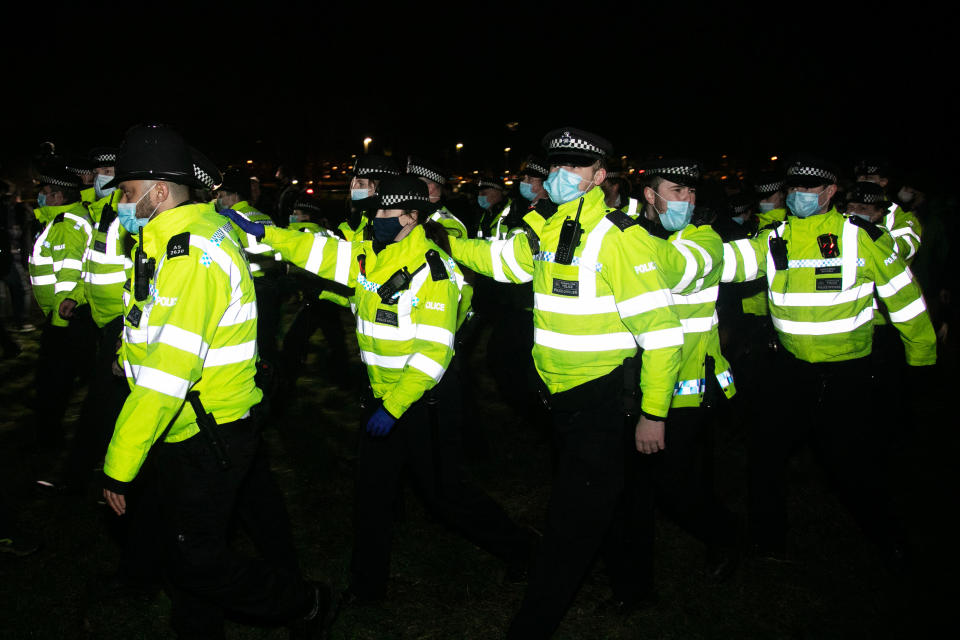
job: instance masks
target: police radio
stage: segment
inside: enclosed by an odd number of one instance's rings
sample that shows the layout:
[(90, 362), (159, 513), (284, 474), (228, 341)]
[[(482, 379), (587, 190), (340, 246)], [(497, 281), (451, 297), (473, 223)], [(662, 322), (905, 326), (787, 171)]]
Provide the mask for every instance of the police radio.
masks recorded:
[(555, 263), (569, 265), (572, 261), (576, 247), (579, 245), (582, 232), (582, 228), (579, 224), (579, 219), (583, 203), (583, 199), (581, 197), (575, 219), (566, 218), (562, 225), (558, 244), (554, 260)]
[(395, 304), (394, 297), (398, 292), (407, 289), (413, 277), (425, 267), (426, 262), (410, 274), (406, 266), (396, 271), (387, 281), (376, 290), (383, 304)]
[(142, 301), (147, 298), (149, 291), (149, 282), (153, 275), (155, 266), (155, 262), (154, 258), (147, 258), (145, 251), (143, 249), (143, 228), (141, 227), (139, 231), (139, 241), (135, 251), (134, 266), (134, 298), (138, 301)]
[(770, 253), (773, 258), (774, 264), (776, 269), (782, 271), (788, 269), (789, 263), (787, 253), (787, 242), (781, 237), (775, 228), (773, 232), (774, 237), (769, 240)]

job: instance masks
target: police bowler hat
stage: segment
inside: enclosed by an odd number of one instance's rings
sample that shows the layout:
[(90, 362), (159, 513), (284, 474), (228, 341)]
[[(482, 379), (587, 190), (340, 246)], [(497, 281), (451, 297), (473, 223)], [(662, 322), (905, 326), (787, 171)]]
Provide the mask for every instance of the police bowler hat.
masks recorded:
[(128, 180), (161, 180), (203, 189), (212, 189), (221, 181), (220, 171), (202, 154), (189, 146), (179, 134), (171, 128), (163, 125), (138, 125), (129, 129), (118, 152), (116, 166), (116, 176), (103, 188), (110, 188)]

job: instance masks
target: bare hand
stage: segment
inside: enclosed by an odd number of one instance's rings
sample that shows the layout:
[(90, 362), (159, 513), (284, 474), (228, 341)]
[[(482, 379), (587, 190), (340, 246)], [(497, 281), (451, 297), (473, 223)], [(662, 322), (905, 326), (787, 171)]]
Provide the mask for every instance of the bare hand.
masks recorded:
[(665, 425), (664, 421), (657, 421), (651, 420), (645, 416), (641, 416), (636, 427), (635, 436), (636, 447), (638, 452), (646, 454), (655, 453), (665, 449)]
[(103, 489), (103, 494), (108, 504), (118, 516), (124, 515), (126, 510), (125, 497), (124, 495), (113, 492), (107, 489)]
[(937, 337), (941, 344), (945, 344), (947, 340), (949, 326), (947, 322), (942, 322), (936, 333)]
[(61, 318), (67, 320), (73, 317), (75, 308), (77, 307), (77, 302), (71, 299), (67, 298), (60, 303), (58, 311)]

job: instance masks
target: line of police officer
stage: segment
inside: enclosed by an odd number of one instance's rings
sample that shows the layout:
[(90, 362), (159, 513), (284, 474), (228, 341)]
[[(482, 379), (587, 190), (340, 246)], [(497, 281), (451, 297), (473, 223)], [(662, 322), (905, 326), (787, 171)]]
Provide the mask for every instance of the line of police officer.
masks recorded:
[[(351, 308), (370, 387), (358, 475), (352, 598), (363, 603), (386, 596), (392, 507), (400, 470), (410, 464), (428, 503), (450, 523), (516, 569), (536, 550), (524, 599), (507, 636), (548, 637), (560, 622), (596, 555), (601, 552), (611, 570), (614, 609), (629, 612), (653, 596), (653, 504), (657, 504), (707, 545), (707, 571), (721, 580), (734, 568), (741, 539), (740, 522), (713, 496), (709, 441), (712, 409), (735, 393), (733, 373), (720, 347), (717, 301), (721, 284), (765, 278), (769, 312), (779, 345), (774, 374), (787, 385), (770, 400), (774, 412), (751, 424), (750, 534), (765, 554), (783, 555), (786, 532), (784, 469), (796, 442), (811, 435), (859, 522), (891, 555), (902, 551), (900, 528), (890, 508), (882, 459), (862, 403), (843, 390), (868, 386), (875, 296), (903, 340), (908, 366), (933, 365), (936, 339), (922, 297), (903, 258), (918, 247), (919, 229), (890, 212), (886, 228), (859, 217), (858, 206), (885, 207), (883, 189), (859, 186), (849, 218), (831, 206), (839, 182), (836, 167), (814, 156), (798, 156), (786, 166), (786, 208), (761, 230), (725, 243), (706, 220), (694, 216), (701, 167), (690, 159), (666, 158), (648, 167), (639, 199), (604, 192), (612, 146), (597, 134), (566, 127), (546, 134), (542, 184), (521, 222), (510, 228), (507, 215), (491, 215), (475, 238), (465, 237), (465, 225), (438, 204), (444, 174), (425, 161), (412, 161), (405, 177), (376, 157), (356, 163), (352, 216), (338, 237), (326, 229), (280, 229), (245, 206), (243, 184), (225, 184), (219, 197), (220, 218), (209, 203), (191, 203), (188, 186), (210, 188), (220, 181), (218, 170), (167, 127), (138, 127), (127, 133), (107, 197), (120, 225), (139, 240), (132, 253), (111, 249), (110, 222), (96, 222), (106, 245), (96, 243), (86, 209), (61, 194), (57, 175), (45, 175), (39, 216), (47, 222), (31, 261), (31, 276), (50, 328), (70, 320), (83, 306), (77, 286), (91, 242), (123, 270), (121, 301), (123, 330), (119, 359), (131, 390), (116, 423), (104, 465), (106, 500), (123, 514), (126, 491), (152, 448), (156, 451), (164, 542), (175, 587), (174, 626), (183, 634), (216, 634), (230, 609), (317, 629), (328, 617), (330, 590), (300, 578), (280, 497), (259, 446), (257, 364), (263, 303), (248, 254), (286, 261), (347, 288), (340, 302)], [(511, 521), (499, 506), (460, 478), (459, 397), (454, 361), (458, 332), (470, 314), (469, 285), (454, 261), (493, 281), (532, 287), (533, 360), (551, 413), (557, 466), (542, 541)], [(239, 511), (264, 559), (240, 558), (225, 545), (226, 521)], [(281, 525), (266, 532), (256, 523), (268, 515)]]

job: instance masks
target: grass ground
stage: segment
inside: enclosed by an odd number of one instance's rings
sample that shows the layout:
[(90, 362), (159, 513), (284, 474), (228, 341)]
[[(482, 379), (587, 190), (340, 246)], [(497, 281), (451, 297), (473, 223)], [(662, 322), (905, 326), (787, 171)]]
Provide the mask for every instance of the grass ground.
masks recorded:
[[(798, 638), (909, 638), (952, 634), (958, 564), (954, 549), (958, 437), (949, 409), (957, 380), (955, 351), (939, 366), (935, 383), (924, 397), (914, 399), (912, 416), (893, 416), (904, 439), (897, 462), (897, 499), (907, 517), (915, 547), (915, 570), (905, 579), (894, 579), (827, 488), (825, 478), (807, 451), (802, 451), (791, 466), (791, 564), (778, 564), (747, 558), (729, 583), (713, 586), (700, 575), (703, 547), (665, 519), (659, 522), (657, 542), (659, 605), (625, 618), (598, 614), (595, 609), (609, 594), (601, 565), (592, 570), (555, 637), (560, 638)], [(18, 359), (0, 362), (0, 480), (22, 526), (42, 539), (43, 549), (27, 558), (0, 555), (0, 638), (162, 639), (174, 637), (168, 626), (169, 601), (162, 592), (146, 597), (110, 597), (102, 591), (98, 577), (115, 570), (118, 550), (113, 517), (97, 500), (99, 488), (92, 486), (81, 496), (40, 495), (33, 485), (39, 460), (21, 450), (30, 422), (29, 402), (37, 390), (32, 377), (40, 331), (18, 336), (24, 350)], [(332, 629), (332, 638), (488, 639), (501, 637), (523, 594), (523, 585), (504, 583), (502, 565), (431, 519), (412, 492), (407, 492), (396, 533), (390, 599), (385, 606), (345, 610)], [(352, 408), (357, 394), (339, 389), (322, 371), (326, 351), (319, 333), (312, 339), (307, 376), (300, 380), (301, 396), (266, 434), (276, 473), (285, 494), (305, 574), (345, 587), (350, 553), (353, 470), (357, 429)], [(485, 446), (472, 449), (469, 466), (474, 478), (521, 523), (540, 525), (549, 495), (550, 454), (546, 432), (522, 421), (497, 399), (492, 380), (482, 367), (482, 341), (472, 365), (478, 373), (478, 395), (486, 399), (476, 417)], [(734, 510), (744, 513), (745, 447), (743, 428), (732, 420), (717, 430), (717, 489)], [(229, 623), (228, 639), (285, 638), (285, 630)], [(76, 415), (83, 389), (73, 401), (68, 419)], [(353, 344), (351, 356), (355, 374), (362, 374)], [(242, 548), (250, 545), (241, 535), (235, 542)]]

